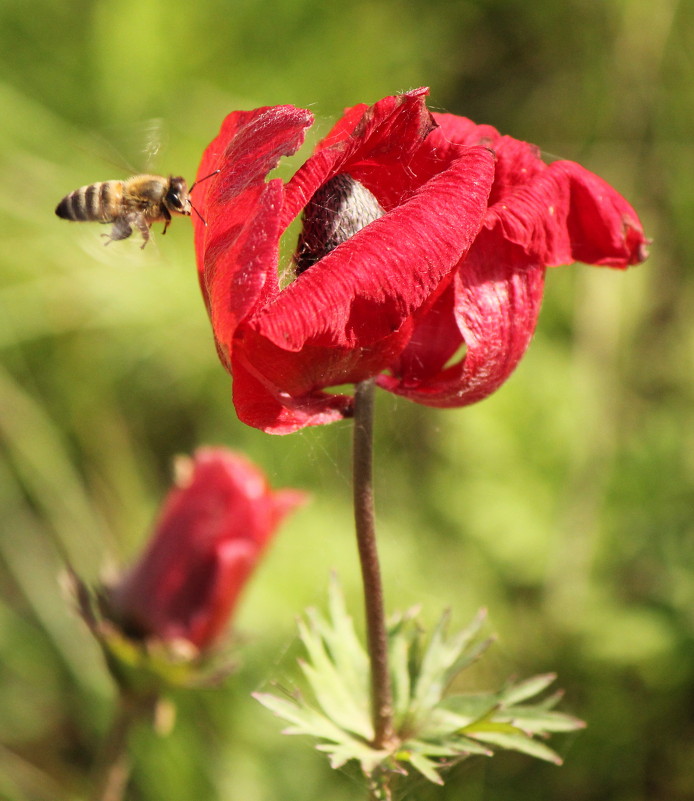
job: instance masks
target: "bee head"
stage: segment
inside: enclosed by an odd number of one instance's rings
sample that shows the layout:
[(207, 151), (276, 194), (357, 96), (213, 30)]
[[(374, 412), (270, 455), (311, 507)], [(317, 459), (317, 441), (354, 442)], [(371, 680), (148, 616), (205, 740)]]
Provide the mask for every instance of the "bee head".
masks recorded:
[(187, 216), (191, 215), (191, 206), (189, 193), (186, 182), (184, 178), (171, 176), (169, 180), (169, 185), (164, 200), (165, 205), (170, 212)]

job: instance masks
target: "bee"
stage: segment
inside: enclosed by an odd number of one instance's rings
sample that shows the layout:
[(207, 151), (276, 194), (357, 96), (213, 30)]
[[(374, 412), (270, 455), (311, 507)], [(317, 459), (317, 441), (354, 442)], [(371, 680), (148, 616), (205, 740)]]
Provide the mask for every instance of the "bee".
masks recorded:
[[(139, 230), (144, 240), (141, 248), (145, 247), (150, 237), (150, 227), (157, 222), (164, 222), (163, 234), (167, 230), (173, 215), (190, 216), (193, 210), (200, 216), (192, 204), (190, 194), (199, 181), (195, 182), (189, 189), (183, 177), (142, 174), (123, 180), (111, 180), (83, 186), (66, 195), (57, 206), (55, 212), (58, 217), (73, 221), (93, 221), (105, 224), (113, 223), (110, 233), (101, 235), (107, 238), (107, 242), (127, 239), (135, 227)], [(220, 172), (216, 171), (200, 180), (205, 180)]]

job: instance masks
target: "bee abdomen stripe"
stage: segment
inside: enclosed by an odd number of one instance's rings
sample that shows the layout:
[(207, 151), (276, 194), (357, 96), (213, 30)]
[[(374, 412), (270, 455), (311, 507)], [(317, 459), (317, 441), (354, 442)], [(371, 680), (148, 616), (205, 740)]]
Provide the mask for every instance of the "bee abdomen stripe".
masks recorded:
[(107, 209), (108, 205), (110, 190), (109, 182), (105, 181), (98, 184), (99, 188), (99, 205), (101, 209)]
[(108, 222), (112, 220), (112, 214), (110, 213), (112, 188), (109, 182), (99, 182), (86, 186), (80, 187), (63, 198), (56, 208), (56, 213), (59, 217), (75, 221), (95, 221)]
[(56, 215), (64, 219), (72, 220), (79, 219), (75, 217), (72, 206), (72, 197), (74, 193), (66, 196), (61, 200), (56, 209)]
[(83, 187), (73, 191), (62, 200), (57, 210), (59, 215), (71, 220), (80, 221), (86, 221), (90, 219), (88, 208), (85, 201), (85, 194), (87, 187)]
[(86, 187), (84, 197), (87, 213), (90, 219), (98, 218), (100, 210), (100, 184), (93, 184)]

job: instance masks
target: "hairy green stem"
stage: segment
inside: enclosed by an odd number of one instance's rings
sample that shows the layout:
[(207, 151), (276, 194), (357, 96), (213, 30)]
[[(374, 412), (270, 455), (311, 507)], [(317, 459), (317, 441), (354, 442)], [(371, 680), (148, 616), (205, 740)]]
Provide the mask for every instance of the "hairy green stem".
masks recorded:
[(110, 728), (102, 745), (95, 767), (90, 801), (123, 801), (131, 770), (131, 765), (128, 750), (128, 737), (133, 725), (142, 714), (142, 707), (138, 700), (131, 697), (120, 689), (116, 702), (116, 706)]
[(354, 403), (353, 472), (355, 524), (364, 591), (367, 640), (371, 669), (371, 698), (374, 739), (372, 745), (376, 748), (386, 747), (393, 737), (392, 724), (393, 704), (388, 659), (383, 590), (376, 543), (373, 489), (373, 446), (374, 380), (367, 380), (356, 385)]

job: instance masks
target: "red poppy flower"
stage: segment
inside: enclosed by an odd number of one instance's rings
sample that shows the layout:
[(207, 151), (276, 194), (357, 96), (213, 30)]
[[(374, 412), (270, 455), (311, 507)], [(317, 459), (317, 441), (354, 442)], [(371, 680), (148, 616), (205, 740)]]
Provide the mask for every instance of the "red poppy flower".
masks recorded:
[[(375, 376), (381, 387), (424, 404), (443, 407), (462, 406), (487, 397), (510, 375), (529, 343), (539, 312), (546, 266), (582, 261), (621, 268), (645, 259), (645, 238), (635, 211), (613, 188), (572, 161), (542, 162), (535, 147), (453, 115), (431, 115), (425, 106), (425, 89), (349, 109), (288, 183), (266, 177), (283, 156), (296, 152), (313, 117), (310, 112), (286, 105), (230, 114), (203, 156), (198, 175), (221, 172), (201, 186), (195, 202), (207, 224), (195, 220), (196, 248), (200, 278), (220, 358), (233, 377), (235, 406), (242, 421), (271, 433), (288, 433), (304, 426), (330, 422), (350, 414), (352, 397), (329, 389)], [(303, 210), (305, 219), (296, 257), (296, 278), (283, 288), (278, 271), (280, 237)]]
[(200, 649), (208, 648), (223, 630), (238, 598), (266, 545), (284, 516), (304, 499), (303, 494), (294, 490), (272, 491), (260, 470), (241, 457), (223, 449), (207, 448), (196, 453), (182, 482), (170, 492), (164, 503), (150, 543), (140, 560), (108, 594), (108, 604), (111, 615), (125, 632), (134, 636), (168, 641), (185, 640)]

